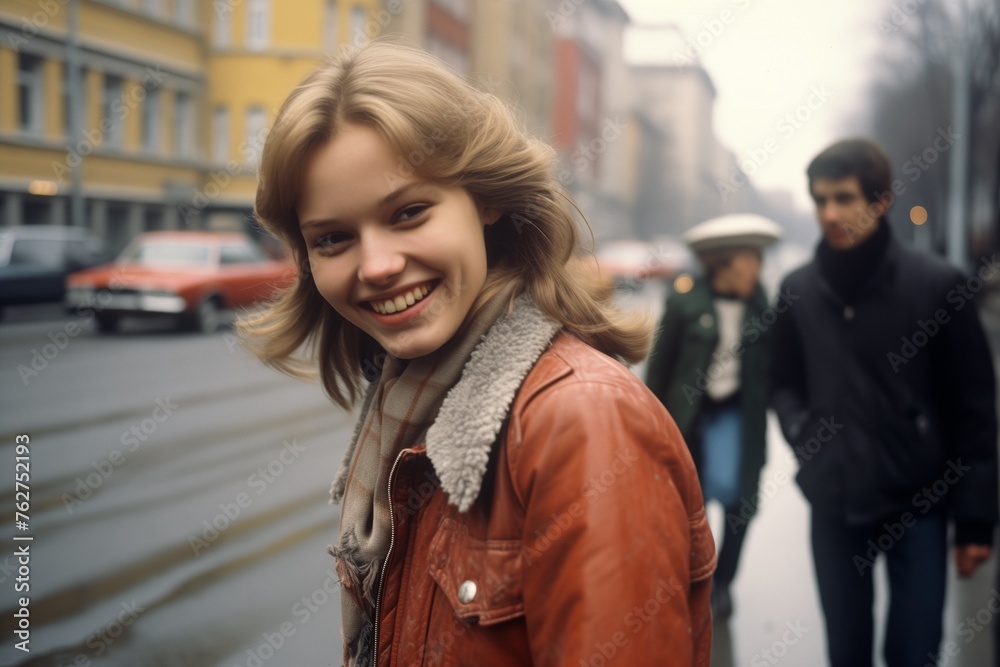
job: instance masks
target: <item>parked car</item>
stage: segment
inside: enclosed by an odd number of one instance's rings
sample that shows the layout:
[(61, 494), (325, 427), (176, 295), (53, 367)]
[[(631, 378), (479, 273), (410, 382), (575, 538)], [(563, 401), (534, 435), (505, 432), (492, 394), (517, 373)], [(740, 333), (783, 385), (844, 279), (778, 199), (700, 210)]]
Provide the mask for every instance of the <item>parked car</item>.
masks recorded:
[(30, 225), (0, 229), (0, 314), (5, 307), (45, 303), (59, 303), (64, 300), (66, 279), (71, 272), (105, 262), (109, 259), (101, 239), (88, 230), (78, 227), (47, 225)]
[(121, 319), (128, 316), (175, 315), (183, 328), (208, 333), (215, 331), (222, 322), (221, 310), (249, 306), (272, 297), (276, 289), (291, 285), (296, 275), (292, 263), (270, 259), (246, 234), (230, 232), (163, 231), (145, 233), (134, 239), (113, 264), (71, 274), (67, 281), (66, 307), (78, 312), (93, 309), (98, 330), (105, 333), (116, 331)]

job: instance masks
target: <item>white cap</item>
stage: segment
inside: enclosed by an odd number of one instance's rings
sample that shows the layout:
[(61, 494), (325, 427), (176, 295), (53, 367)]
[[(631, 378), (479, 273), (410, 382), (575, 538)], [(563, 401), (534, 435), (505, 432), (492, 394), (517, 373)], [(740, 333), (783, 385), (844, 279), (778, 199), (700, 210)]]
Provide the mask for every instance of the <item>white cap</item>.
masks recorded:
[(695, 253), (723, 248), (749, 247), (762, 249), (776, 242), (782, 235), (782, 228), (772, 220), (756, 214), (730, 214), (711, 219), (696, 225), (687, 231), (682, 238)]

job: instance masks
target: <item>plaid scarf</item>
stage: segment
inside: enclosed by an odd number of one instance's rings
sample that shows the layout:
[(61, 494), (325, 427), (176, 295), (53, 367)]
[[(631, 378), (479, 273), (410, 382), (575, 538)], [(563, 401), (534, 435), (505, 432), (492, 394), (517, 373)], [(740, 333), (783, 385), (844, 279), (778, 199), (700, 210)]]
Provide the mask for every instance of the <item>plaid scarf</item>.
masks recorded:
[(351, 466), (345, 487), (331, 489), (335, 501), (343, 496), (339, 544), (330, 547), (341, 583), (342, 629), (345, 666), (366, 667), (370, 665), (375, 641), (375, 610), (382, 566), (388, 554), (391, 535), (388, 487), (391, 469), (400, 451), (422, 442), (448, 392), (460, 380), (464, 366), (481, 339), (503, 313), (510, 302), (511, 293), (509, 289), (498, 294), (480, 309), (460, 332), (435, 352), (408, 362), (388, 356), (378, 383), (373, 382), (367, 391), (349, 451)]

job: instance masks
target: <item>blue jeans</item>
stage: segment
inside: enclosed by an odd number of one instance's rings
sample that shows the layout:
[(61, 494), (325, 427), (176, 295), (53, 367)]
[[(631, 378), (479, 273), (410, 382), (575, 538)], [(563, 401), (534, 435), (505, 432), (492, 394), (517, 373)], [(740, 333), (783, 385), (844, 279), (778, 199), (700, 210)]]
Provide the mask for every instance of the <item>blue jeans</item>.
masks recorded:
[(831, 667), (871, 667), (873, 642), (873, 562), (884, 553), (888, 571), (890, 595), (884, 653), (888, 667), (921, 667), (934, 664), (942, 634), (942, 615), (945, 598), (947, 555), (947, 516), (940, 511), (916, 516), (912, 523), (904, 514), (873, 525), (849, 526), (837, 519), (812, 511), (811, 539), (818, 586), (826, 624), (828, 651)]
[[(742, 415), (739, 400), (732, 400), (723, 405), (712, 405), (702, 413), (699, 422), (700, 460), (697, 465), (705, 501), (713, 499), (723, 504), (726, 516), (740, 514), (740, 473), (742, 442)], [(726, 587), (735, 577), (747, 529), (746, 522), (732, 527), (727, 520), (725, 530), (717, 536), (721, 543), (717, 545), (718, 560), (714, 580), (719, 586)]]
[(701, 460), (698, 464), (704, 498), (717, 500), (728, 510), (739, 505), (741, 448), (741, 411), (738, 402), (734, 405), (729, 405), (709, 410), (702, 414), (700, 421)]

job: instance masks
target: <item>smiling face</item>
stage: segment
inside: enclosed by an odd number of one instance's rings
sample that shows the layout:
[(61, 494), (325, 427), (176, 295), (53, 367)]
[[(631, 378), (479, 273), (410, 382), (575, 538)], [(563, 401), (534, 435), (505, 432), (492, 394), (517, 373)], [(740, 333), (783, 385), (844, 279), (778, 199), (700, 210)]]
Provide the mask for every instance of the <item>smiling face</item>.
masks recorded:
[(880, 200), (870, 203), (862, 192), (858, 178), (853, 176), (841, 179), (818, 178), (811, 184), (811, 194), (816, 206), (817, 215), (824, 238), (832, 248), (842, 250), (854, 247), (868, 239), (876, 231), (880, 219), (887, 209), (887, 202)]
[(341, 316), (370, 335), (394, 356), (409, 360), (432, 353), (453, 337), (462, 325), (485, 282), (487, 267), (483, 226), (495, 222), (500, 212), (482, 210), (462, 187), (441, 185), (414, 175), (399, 176), (402, 160), (376, 130), (361, 124), (347, 124), (329, 141), (313, 153), (304, 173), (297, 211), (317, 290)]

